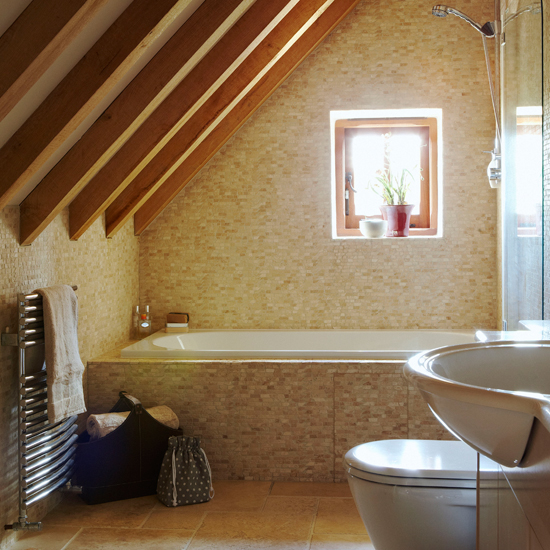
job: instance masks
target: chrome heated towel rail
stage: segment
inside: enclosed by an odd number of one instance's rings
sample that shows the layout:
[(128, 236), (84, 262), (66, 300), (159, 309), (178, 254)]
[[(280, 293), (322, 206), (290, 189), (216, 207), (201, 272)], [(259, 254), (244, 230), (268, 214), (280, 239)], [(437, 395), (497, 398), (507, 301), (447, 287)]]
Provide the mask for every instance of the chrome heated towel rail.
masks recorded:
[(42, 296), (35, 294), (18, 294), (19, 325), (17, 334), (7, 332), (2, 334), (2, 345), (17, 346), (19, 354), (19, 429), (18, 438), (19, 450), (18, 454), (19, 468), (19, 521), (9, 525), (5, 525), (5, 529), (22, 530), (41, 530), (41, 522), (28, 522), (27, 508), (55, 490), (68, 484), (74, 472), (77, 433), (76, 415), (55, 423), (48, 423), (47, 406), (47, 374), (45, 370), (39, 370), (31, 373), (27, 371), (26, 350), (31, 347), (44, 345), (44, 326), (42, 314)]

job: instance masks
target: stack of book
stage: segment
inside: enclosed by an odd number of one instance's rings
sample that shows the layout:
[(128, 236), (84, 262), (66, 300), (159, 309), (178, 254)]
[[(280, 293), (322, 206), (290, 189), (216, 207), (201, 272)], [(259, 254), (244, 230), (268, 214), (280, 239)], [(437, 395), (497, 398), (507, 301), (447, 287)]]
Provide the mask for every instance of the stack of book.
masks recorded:
[(165, 327), (165, 332), (176, 332), (180, 333), (184, 332), (188, 332), (189, 320), (189, 315), (186, 313), (172, 312), (167, 315), (167, 319)]

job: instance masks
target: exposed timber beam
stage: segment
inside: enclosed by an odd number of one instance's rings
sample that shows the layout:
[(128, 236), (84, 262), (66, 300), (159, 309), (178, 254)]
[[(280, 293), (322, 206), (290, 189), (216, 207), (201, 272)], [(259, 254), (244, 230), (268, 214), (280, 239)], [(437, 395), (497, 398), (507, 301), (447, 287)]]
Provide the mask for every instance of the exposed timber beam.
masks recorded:
[[(359, 0), (336, 0), (324, 4), (324, 9), (299, 38), (278, 56), (275, 63), (262, 76), (260, 80), (255, 79), (253, 87), (245, 85), (246, 95), (239, 94), (224, 117), (220, 117), (216, 124), (211, 124), (205, 132), (205, 126), (208, 122), (208, 108), (223, 106), (229, 99), (221, 94), (209, 105), (204, 105), (204, 112), (199, 112), (188, 128), (188, 136), (184, 134), (185, 127), (170, 143), (168, 148), (158, 156), (111, 206), (106, 214), (107, 235), (112, 236), (135, 211), (134, 228), (136, 235), (141, 234), (148, 226), (234, 133), (322, 41), (357, 4)], [(283, 37), (285, 28), (289, 30), (290, 21), (284, 23), (265, 40), (273, 48)], [(289, 14), (295, 20), (297, 14)]]
[[(87, 225), (101, 214), (101, 210), (108, 206), (186, 123), (231, 76), (265, 38), (294, 7), (299, 4), (301, 0), (257, 0), (214, 47), (128, 140), (112, 158), (89, 183), (71, 205), (73, 212), (86, 210), (87, 214), (83, 217)], [(70, 230), (70, 238), (76, 238), (82, 231), (73, 224)]]
[(34, 0), (21, 14), (0, 38), (0, 122), (7, 114), (31, 88), (107, 1), (108, 0)]
[(72, 132), (78, 127), (132, 65), (142, 56), (146, 49), (168, 26), (180, 12), (188, 6), (191, 0), (134, 0), (81, 60), (75, 66), (0, 150), (0, 209), (7, 205), (16, 194)]
[[(145, 120), (162, 102), (252, 4), (255, 0), (205, 0), (173, 36), (122, 92), (21, 204), (20, 244), (31, 244), (54, 218), (68, 205)], [(70, 219), (80, 227), (84, 226), (87, 211), (80, 211), (78, 204), (71, 208)], [(88, 223), (82, 231), (89, 227)]]

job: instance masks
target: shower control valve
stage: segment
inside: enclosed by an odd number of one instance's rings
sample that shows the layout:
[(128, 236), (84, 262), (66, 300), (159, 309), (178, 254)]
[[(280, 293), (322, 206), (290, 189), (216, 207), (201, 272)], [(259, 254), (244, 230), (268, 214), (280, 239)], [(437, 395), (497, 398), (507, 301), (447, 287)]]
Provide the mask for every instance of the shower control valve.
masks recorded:
[(483, 152), (491, 154), (491, 160), (487, 168), (487, 174), (491, 188), (497, 188), (500, 186), (502, 174), (501, 159), (501, 154), (493, 150), (494, 151), (485, 151)]

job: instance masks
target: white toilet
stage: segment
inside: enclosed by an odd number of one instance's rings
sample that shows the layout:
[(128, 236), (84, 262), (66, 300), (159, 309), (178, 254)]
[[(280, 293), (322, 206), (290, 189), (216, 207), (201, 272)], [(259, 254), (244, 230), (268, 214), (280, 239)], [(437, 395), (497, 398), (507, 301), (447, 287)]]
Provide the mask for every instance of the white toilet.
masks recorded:
[(349, 483), (356, 505), (376, 550), (476, 550), (476, 487), (477, 453), (462, 441), (393, 440), (371, 442), (356, 446), (346, 453), (344, 461)]

